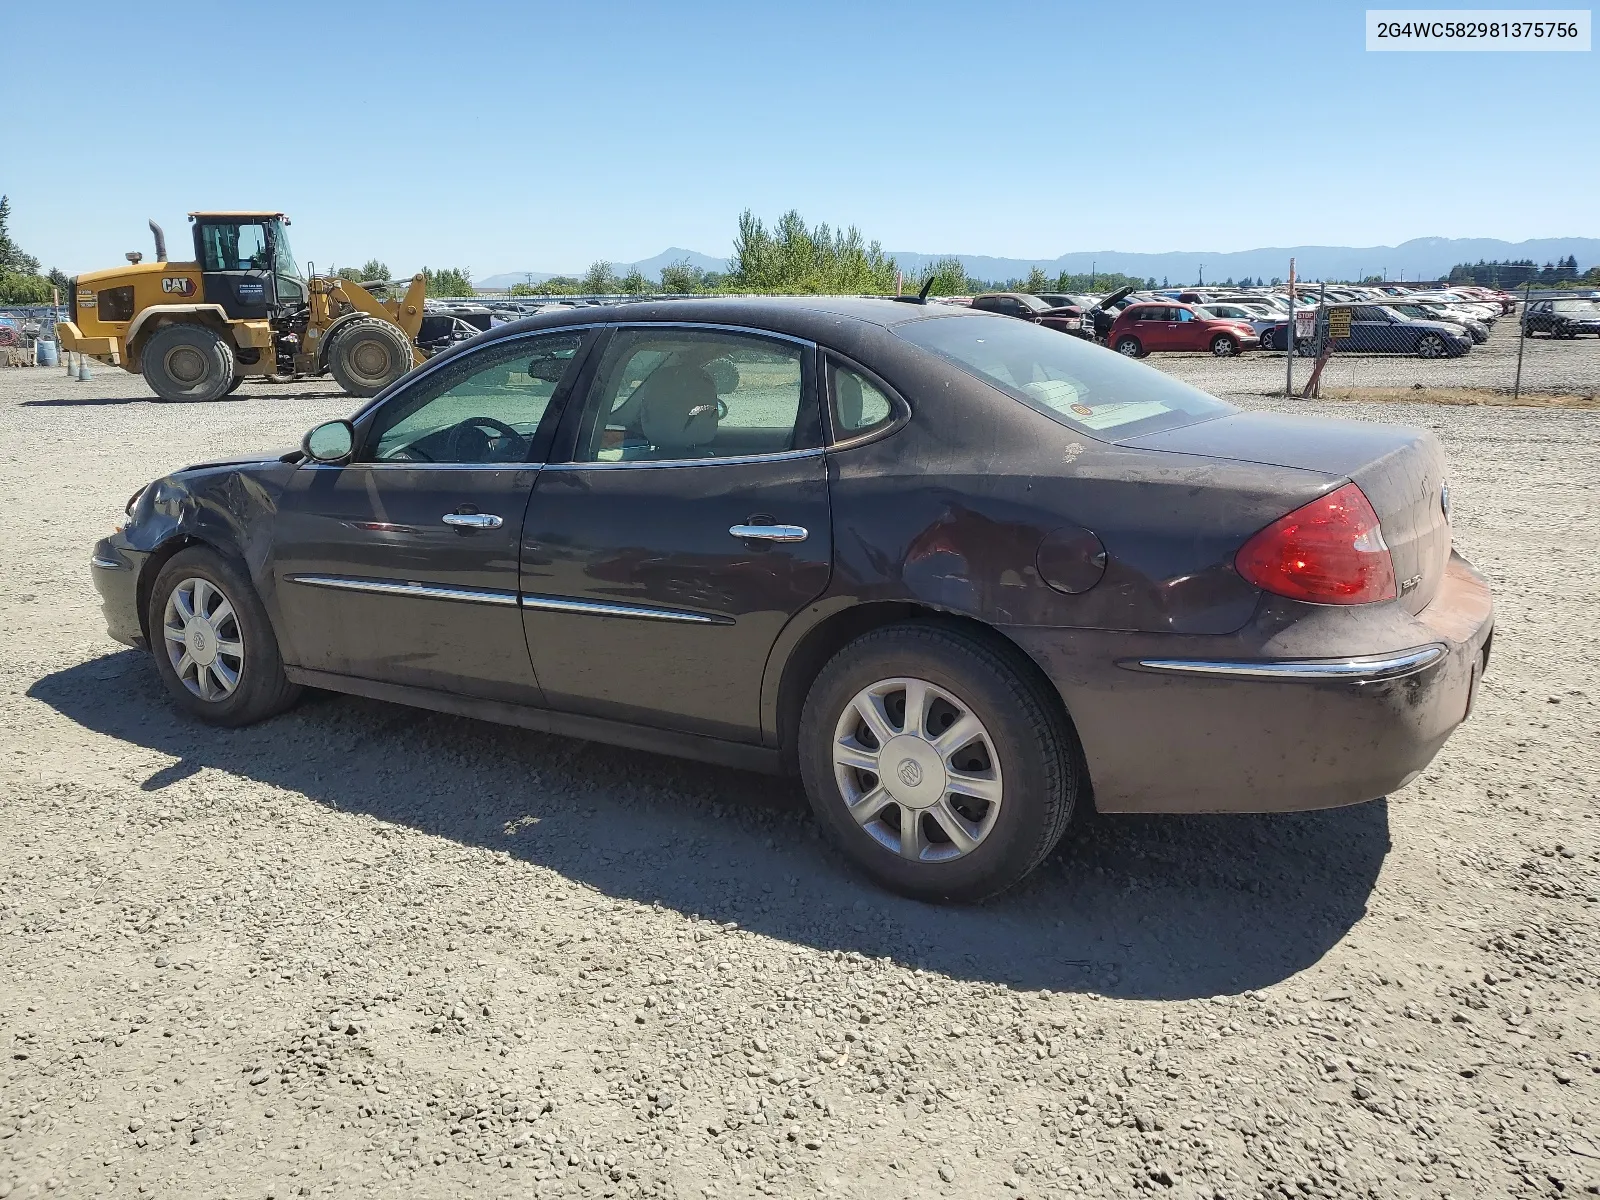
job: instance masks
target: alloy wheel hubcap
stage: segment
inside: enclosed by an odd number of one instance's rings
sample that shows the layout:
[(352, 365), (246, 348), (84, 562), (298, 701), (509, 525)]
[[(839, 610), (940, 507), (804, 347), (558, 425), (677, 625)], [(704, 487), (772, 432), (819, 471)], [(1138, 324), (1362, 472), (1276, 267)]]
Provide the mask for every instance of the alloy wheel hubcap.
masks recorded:
[(244, 657), (242, 634), (234, 608), (223, 592), (209, 581), (195, 577), (182, 580), (168, 596), (163, 615), (163, 639), (168, 658), (178, 678), (189, 692), (207, 702), (224, 701), (236, 691), (242, 676)]
[(944, 862), (962, 857), (976, 849), (994, 829), (1004, 795), (999, 758), (990, 735), (971, 707), (950, 691), (924, 680), (903, 677), (883, 680), (864, 688), (846, 705), (836, 725), (833, 749), (834, 775), (849, 812), (865, 831), (886, 849), (914, 862)]

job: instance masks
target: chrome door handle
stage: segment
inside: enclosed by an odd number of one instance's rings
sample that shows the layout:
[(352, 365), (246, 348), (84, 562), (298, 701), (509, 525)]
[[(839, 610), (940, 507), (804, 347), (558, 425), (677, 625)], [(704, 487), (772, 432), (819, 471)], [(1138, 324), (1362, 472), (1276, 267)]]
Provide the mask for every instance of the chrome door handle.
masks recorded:
[(730, 527), (729, 532), (734, 537), (747, 540), (762, 540), (774, 542), (795, 543), (804, 541), (809, 536), (806, 528), (794, 525), (759, 525), (739, 524)]
[(503, 525), (502, 517), (492, 514), (470, 513), (447, 513), (442, 518), (443, 523), (457, 527), (479, 529), (497, 529)]

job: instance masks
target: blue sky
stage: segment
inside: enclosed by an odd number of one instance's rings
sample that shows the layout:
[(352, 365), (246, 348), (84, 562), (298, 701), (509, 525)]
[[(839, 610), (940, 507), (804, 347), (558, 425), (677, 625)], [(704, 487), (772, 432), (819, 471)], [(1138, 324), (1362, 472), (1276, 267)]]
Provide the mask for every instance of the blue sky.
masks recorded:
[[(808, 220), (856, 225), (891, 249), (1046, 258), (1074, 250), (1229, 250), (1288, 244), (1391, 244), (1417, 236), (1526, 238), (1600, 235), (1600, 165), (1593, 115), (1600, 110), (1600, 72), (1593, 54), (1366, 53), (1362, 7), (1347, 4), (1081, 3), (605, 3), (276, 3), (271, 7), (75, 3), (68, 23), (52, 5), (7, 5), (8, 45), (0, 98), (12, 129), (0, 154), (0, 190), (12, 196), (12, 235), (41, 260), (72, 272), (116, 264), (127, 249), (148, 250), (147, 216), (186, 245), (185, 212), (197, 208), (281, 208), (291, 214), (297, 255), (322, 267), (380, 256), (397, 271), (465, 264), (479, 277), (514, 269), (579, 270), (596, 258), (636, 261), (674, 245), (725, 256), (742, 208), (770, 217), (796, 206)], [(1574, 122), (1544, 117), (1548, 104), (1583, 116)]]

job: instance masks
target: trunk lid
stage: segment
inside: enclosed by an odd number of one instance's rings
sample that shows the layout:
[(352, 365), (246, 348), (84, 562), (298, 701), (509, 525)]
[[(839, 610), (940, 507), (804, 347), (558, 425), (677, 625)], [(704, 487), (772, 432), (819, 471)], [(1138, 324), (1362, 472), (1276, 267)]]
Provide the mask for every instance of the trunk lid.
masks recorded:
[(1447, 513), (1446, 464), (1442, 449), (1431, 432), (1409, 427), (1268, 413), (1239, 413), (1118, 443), (1149, 450), (1189, 454), (1312, 471), (1330, 476), (1330, 490), (1347, 478), (1359, 486), (1377, 513), (1393, 562), (1400, 604), (1407, 612), (1417, 613), (1431, 601), (1443, 578), (1452, 543)]

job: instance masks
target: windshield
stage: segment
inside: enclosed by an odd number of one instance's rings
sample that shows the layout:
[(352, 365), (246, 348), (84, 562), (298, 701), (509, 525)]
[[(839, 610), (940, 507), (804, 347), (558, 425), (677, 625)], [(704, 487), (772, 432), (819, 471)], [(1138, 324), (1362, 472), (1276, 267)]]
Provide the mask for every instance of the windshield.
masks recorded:
[(1592, 300), (1563, 300), (1555, 303), (1553, 307), (1554, 312), (1570, 316), (1583, 316), (1587, 317), (1600, 315), (1600, 304)]
[(303, 303), (306, 298), (305, 283), (291, 251), (284, 221), (278, 218), (267, 221), (267, 229), (274, 251), (277, 296), (280, 303), (292, 305)]
[(292, 254), (284, 222), (280, 219), (274, 219), (267, 222), (269, 233), (276, 256), (276, 273), (281, 277), (296, 279), (303, 278)]
[(1107, 350), (1030, 323), (994, 320), (984, 315), (950, 315), (912, 321), (893, 328), (898, 336), (943, 358), (975, 377), (1069, 428), (1107, 441), (1188, 425), (1237, 411), (1230, 405), (1154, 369)]

